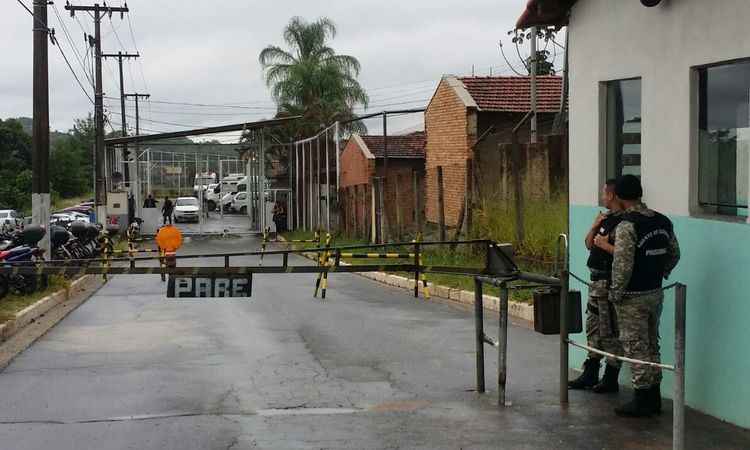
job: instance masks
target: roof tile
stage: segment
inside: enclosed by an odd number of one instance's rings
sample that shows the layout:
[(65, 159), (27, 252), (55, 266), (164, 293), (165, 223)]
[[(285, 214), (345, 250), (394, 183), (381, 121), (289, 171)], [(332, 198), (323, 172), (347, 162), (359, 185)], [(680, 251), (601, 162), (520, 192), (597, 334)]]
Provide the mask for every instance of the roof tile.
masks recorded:
[[(503, 112), (528, 112), (531, 108), (530, 77), (491, 76), (493, 77), (463, 77), (459, 78), (481, 110)], [(537, 76), (537, 112), (559, 112), (563, 82), (561, 76)]]
[[(425, 154), (425, 133), (420, 131), (404, 135), (388, 135), (388, 158), (424, 158)], [(360, 136), (365, 143), (372, 154), (377, 158), (383, 158), (385, 153), (384, 150), (384, 141), (383, 136), (375, 135), (365, 135)]]

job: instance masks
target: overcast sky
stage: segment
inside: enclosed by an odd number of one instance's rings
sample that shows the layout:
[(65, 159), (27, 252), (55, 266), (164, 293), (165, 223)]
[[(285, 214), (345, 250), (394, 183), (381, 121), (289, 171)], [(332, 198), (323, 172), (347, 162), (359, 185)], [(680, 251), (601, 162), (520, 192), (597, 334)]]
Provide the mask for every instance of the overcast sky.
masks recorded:
[[(208, 1), (180, 0), (129, 0), (130, 23), (116, 15), (102, 21), (103, 52), (140, 51), (140, 61), (125, 61), (125, 92), (150, 92), (152, 102), (141, 107), (142, 128), (147, 132), (184, 129), (188, 126), (206, 126), (272, 117), (274, 105), (265, 86), (257, 56), (267, 44), (284, 45), (281, 34), (290, 17), (297, 15), (307, 19), (328, 16), (338, 25), (338, 35), (331, 44), (339, 53), (357, 56), (362, 66), (360, 81), (371, 97), (370, 111), (424, 106), (442, 74), (470, 75), (473, 64), (477, 74), (510, 73), (499, 52), (498, 40), (510, 45), (508, 33), (527, 0), (412, 0), (302, 1), (250, 2), (243, 0)], [(4, 0), (0, 16), (0, 49), (2, 56), (0, 75), (0, 118), (32, 115), (32, 17), (14, 0)], [(50, 124), (53, 129), (64, 130), (71, 128), (74, 118), (86, 116), (92, 109), (92, 105), (74, 79), (57, 49), (50, 47)], [(83, 37), (84, 31), (93, 33), (93, 20), (84, 12), (72, 19), (64, 9), (64, 1), (58, 0), (56, 6), (84, 65), (88, 64)], [(79, 78), (93, 99), (92, 89), (55, 13), (55, 8), (49, 6), (49, 21)], [(107, 96), (119, 97), (116, 60), (108, 60), (104, 67), (104, 89)], [(421, 125), (421, 116), (389, 122), (389, 131), (407, 130)], [(109, 100), (107, 104), (115, 127), (119, 127), (119, 103)], [(156, 101), (236, 106), (230, 107), (204, 107), (167, 104)], [(522, 67), (514, 50), (508, 47), (506, 52), (517, 67)], [(380, 131), (379, 121), (369, 121), (370, 132)], [(110, 0), (110, 5), (120, 6), (118, 0)], [(134, 112), (130, 103), (127, 114), (133, 116)], [(74, 0), (72, 4), (84, 4), (83, 0)], [(33, 0), (22, 0), (30, 7)]]

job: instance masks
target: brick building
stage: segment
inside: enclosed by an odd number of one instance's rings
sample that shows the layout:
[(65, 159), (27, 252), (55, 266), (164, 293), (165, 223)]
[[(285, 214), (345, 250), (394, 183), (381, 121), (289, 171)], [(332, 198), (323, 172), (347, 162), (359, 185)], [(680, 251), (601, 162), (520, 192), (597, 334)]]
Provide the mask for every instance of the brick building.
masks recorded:
[[(373, 212), (372, 207), (372, 179), (383, 175), (383, 170), (385, 151), (383, 136), (375, 136), (354, 134), (348, 141), (340, 157), (341, 175), (340, 179), (343, 227), (351, 233), (366, 236), (371, 234)], [(414, 211), (413, 172), (417, 170), (420, 174), (424, 171), (425, 135), (422, 131), (404, 135), (388, 136), (388, 174), (384, 199), (390, 232), (395, 234), (397, 222), (406, 228), (415, 222)]]
[[(448, 226), (456, 226), (465, 195), (467, 160), (475, 158), (475, 144), (478, 138), (492, 126), (495, 130), (484, 138), (481, 146), (495, 150), (499, 143), (510, 142), (511, 130), (531, 108), (529, 77), (465, 77), (445, 76), (439, 84), (425, 112), (425, 129), (427, 136), (425, 151), (426, 183), (426, 217), (429, 222), (438, 223), (438, 194), (437, 167), (441, 166), (443, 170), (445, 221)], [(538, 76), (537, 81), (537, 96), (538, 128), (540, 136), (550, 132), (555, 115), (559, 112), (562, 92), (562, 78), (557, 76)], [(519, 135), (521, 142), (529, 142), (528, 126)]]

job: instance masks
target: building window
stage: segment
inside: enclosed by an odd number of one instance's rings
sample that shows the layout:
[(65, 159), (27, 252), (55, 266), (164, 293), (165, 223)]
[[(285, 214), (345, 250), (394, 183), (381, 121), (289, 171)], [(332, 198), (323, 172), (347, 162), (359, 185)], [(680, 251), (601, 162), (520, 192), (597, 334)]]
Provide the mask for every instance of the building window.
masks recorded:
[(640, 163), (641, 159), (641, 79), (629, 79), (606, 82), (606, 178), (616, 178), (624, 174), (631, 174), (640, 177), (641, 173)]
[(723, 215), (740, 216), (748, 216), (748, 201), (750, 133), (750, 62), (744, 62), (713, 66), (699, 69), (699, 203), (708, 211)]

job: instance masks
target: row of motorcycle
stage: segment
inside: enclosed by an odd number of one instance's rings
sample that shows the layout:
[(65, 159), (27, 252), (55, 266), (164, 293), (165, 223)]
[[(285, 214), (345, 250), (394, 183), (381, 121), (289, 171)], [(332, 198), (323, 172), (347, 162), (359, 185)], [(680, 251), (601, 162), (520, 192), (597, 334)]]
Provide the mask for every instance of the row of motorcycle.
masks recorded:
[[(49, 226), (51, 253), (49, 258), (39, 246), (47, 231), (43, 226), (28, 226), (21, 230), (0, 233), (0, 266), (34, 266), (42, 261), (49, 260), (57, 265), (81, 265), (74, 260), (86, 260), (98, 257), (105, 248), (111, 254), (113, 250), (111, 240), (101, 226), (80, 221), (70, 223), (67, 227), (56, 225)], [(9, 294), (26, 295), (41, 289), (46, 289), (48, 285), (48, 277), (44, 275), (16, 274), (0, 274), (0, 300)]]

